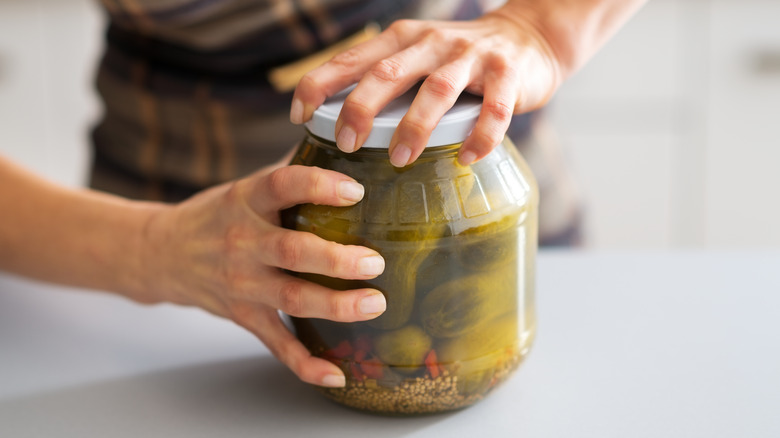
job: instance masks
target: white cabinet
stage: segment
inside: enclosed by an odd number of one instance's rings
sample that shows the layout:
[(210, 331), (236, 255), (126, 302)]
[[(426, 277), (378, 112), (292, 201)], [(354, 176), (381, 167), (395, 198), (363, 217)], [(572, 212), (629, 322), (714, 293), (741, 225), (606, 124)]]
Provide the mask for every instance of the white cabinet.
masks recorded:
[(773, 0), (740, 2), (719, 0), (712, 2), (710, 39), (708, 143), (706, 162), (705, 235), (707, 246), (732, 246), (736, 243), (753, 246), (780, 246), (780, 134), (780, 2)]
[(582, 183), (586, 206), (586, 244), (596, 247), (665, 247), (673, 245), (674, 214), (672, 204), (674, 152), (680, 140), (678, 121), (683, 84), (683, 76), (679, 67), (683, 49), (679, 43), (682, 38), (682, 13), (677, 2), (657, 1), (648, 4), (579, 72), (564, 85), (550, 107), (551, 118), (565, 148), (576, 179)]
[(587, 243), (594, 247), (659, 247), (682, 246), (727, 247), (780, 247), (780, 234), (774, 225), (780, 223), (780, 172), (773, 171), (780, 158), (780, 3), (773, 0), (704, 0), (670, 1), (650, 1), (586, 66), (561, 89), (551, 108), (550, 115), (571, 160), (571, 165), (587, 196)]

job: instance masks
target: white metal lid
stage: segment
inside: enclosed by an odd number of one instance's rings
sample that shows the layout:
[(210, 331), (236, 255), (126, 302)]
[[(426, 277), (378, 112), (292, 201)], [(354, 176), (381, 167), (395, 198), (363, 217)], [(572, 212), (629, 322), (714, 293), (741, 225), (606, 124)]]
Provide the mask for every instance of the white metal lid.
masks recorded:
[[(468, 93), (462, 93), (454, 105), (442, 118), (432, 133), (426, 147), (441, 146), (463, 142), (471, 132), (478, 118), (482, 104), (482, 98)], [(409, 91), (391, 102), (375, 117), (372, 130), (362, 147), (371, 148), (388, 148), (395, 129), (402, 118), (406, 113), (418, 91), (419, 87), (412, 87)], [(352, 86), (327, 99), (314, 113), (312, 119), (305, 124), (311, 133), (323, 139), (335, 142), (335, 124), (345, 99), (354, 86)]]

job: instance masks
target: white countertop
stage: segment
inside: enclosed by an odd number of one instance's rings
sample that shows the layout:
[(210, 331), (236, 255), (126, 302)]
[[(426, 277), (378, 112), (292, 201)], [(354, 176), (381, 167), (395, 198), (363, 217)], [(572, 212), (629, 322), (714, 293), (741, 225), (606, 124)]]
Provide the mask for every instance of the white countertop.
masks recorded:
[(529, 358), (508, 382), (479, 404), (457, 413), (415, 418), (386, 418), (354, 412), (326, 401), (274, 360), (261, 344), (237, 326), (197, 310), (165, 306), (146, 308), (114, 296), (33, 283), (0, 274), (0, 437), (204, 437), (315, 436), (319, 437), (476, 436), (561, 437), (780, 437), (780, 251), (767, 252), (542, 252), (538, 262), (538, 338)]

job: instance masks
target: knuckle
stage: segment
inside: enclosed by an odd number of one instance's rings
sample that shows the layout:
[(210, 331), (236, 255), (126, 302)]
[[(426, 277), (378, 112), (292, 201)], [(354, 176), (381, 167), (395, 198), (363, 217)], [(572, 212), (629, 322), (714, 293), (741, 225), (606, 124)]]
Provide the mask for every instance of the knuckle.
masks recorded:
[(313, 171), (309, 173), (308, 178), (308, 194), (313, 201), (329, 194), (328, 186), (329, 188), (329, 182), (323, 172), (317, 171), (313, 168), (312, 169)]
[(488, 58), (486, 62), (486, 67), (500, 76), (514, 76), (516, 69), (513, 60), (506, 55), (499, 53), (492, 53)]
[(276, 245), (276, 253), (279, 261), (280, 267), (288, 269), (295, 269), (301, 261), (303, 254), (303, 248), (299, 241), (297, 234), (294, 232), (288, 232), (281, 235), (278, 239)]
[(345, 100), (345, 102), (342, 108), (342, 114), (351, 114), (353, 121), (356, 119), (368, 120), (373, 119), (375, 112), (365, 103), (358, 97), (354, 96), (355, 93), (351, 93)]
[(235, 181), (230, 183), (228, 189), (224, 193), (224, 199), (226, 203), (231, 204), (241, 199), (242, 191), (239, 185), (242, 181)]
[(273, 171), (269, 174), (267, 182), (269, 196), (275, 199), (282, 199), (286, 197), (288, 193), (288, 188), (290, 180), (289, 176), (290, 168), (288, 167), (284, 167)]
[(448, 44), (455, 53), (461, 53), (469, 51), (475, 45), (470, 39), (460, 36), (455, 36), (450, 38), (450, 41), (448, 41)]
[(408, 19), (401, 19), (394, 21), (389, 27), (388, 25), (387, 31), (395, 35), (400, 36), (407, 35), (411, 32), (414, 25), (414, 20)]
[(343, 70), (352, 70), (358, 67), (361, 63), (362, 57), (359, 51), (353, 48), (354, 49), (349, 49), (334, 56), (330, 61), (331, 64)]
[(372, 66), (370, 73), (380, 80), (388, 82), (396, 82), (403, 77), (406, 69), (401, 63), (394, 59), (387, 58), (378, 62)]
[(350, 262), (347, 255), (344, 254), (343, 245), (336, 243), (329, 244), (328, 255), (328, 263), (330, 271), (330, 274), (337, 276), (341, 276), (348, 273), (352, 270)]
[(512, 117), (513, 111), (513, 107), (506, 102), (501, 100), (493, 100), (489, 101), (485, 101), (483, 104), (483, 111), (485, 111), (488, 116), (498, 121), (503, 123), (508, 121)]
[(446, 40), (449, 34), (446, 31), (439, 28), (434, 27), (428, 29), (423, 32), (423, 39), (428, 40), (433, 43), (440, 43)]
[(302, 284), (296, 281), (288, 281), (280, 287), (278, 300), (279, 304), (279, 310), (289, 315), (296, 316), (302, 316), (303, 305), (302, 300), (303, 291)]
[(458, 82), (452, 74), (445, 71), (436, 71), (429, 76), (425, 81), (426, 91), (435, 95), (436, 97), (450, 99), (461, 92)]
[(351, 301), (346, 298), (349, 295), (342, 293), (333, 293), (329, 299), (328, 303), (329, 309), (329, 319), (342, 322), (351, 322), (355, 320), (354, 313), (355, 306)]
[(503, 138), (503, 134), (496, 129), (491, 129), (486, 131), (475, 132), (475, 140), (474, 144), (475, 148), (484, 153), (488, 152), (500, 142)]
[(323, 88), (321, 83), (317, 77), (317, 70), (313, 70), (305, 74), (299, 81), (297, 87), (298, 90), (305, 90), (306, 94), (308, 94), (313, 91), (320, 90)]
[(426, 123), (425, 119), (419, 117), (406, 115), (402, 120), (401, 126), (403, 130), (416, 138), (421, 138), (427, 136), (429, 132), (433, 130), (434, 124), (430, 122)]

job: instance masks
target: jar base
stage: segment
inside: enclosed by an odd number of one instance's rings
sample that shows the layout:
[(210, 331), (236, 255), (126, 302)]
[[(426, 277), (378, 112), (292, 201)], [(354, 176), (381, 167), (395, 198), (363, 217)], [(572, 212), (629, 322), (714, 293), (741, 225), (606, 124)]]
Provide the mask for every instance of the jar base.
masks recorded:
[(449, 412), (465, 408), (483, 399), (494, 389), (508, 379), (519, 366), (526, 354), (513, 354), (509, 359), (490, 373), (483, 372), (464, 375), (451, 374), (446, 370), (436, 378), (426, 375), (422, 377), (408, 378), (398, 385), (391, 387), (381, 386), (374, 379), (356, 380), (348, 380), (344, 388), (332, 388), (316, 387), (322, 394), (338, 404), (363, 412), (386, 416), (417, 416)]

